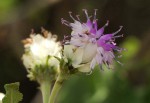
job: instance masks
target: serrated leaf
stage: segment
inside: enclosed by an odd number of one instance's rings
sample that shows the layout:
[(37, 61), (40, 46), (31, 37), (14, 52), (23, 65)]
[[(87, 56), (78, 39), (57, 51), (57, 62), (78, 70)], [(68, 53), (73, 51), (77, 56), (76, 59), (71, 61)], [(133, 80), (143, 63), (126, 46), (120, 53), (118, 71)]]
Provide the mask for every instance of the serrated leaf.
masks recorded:
[(4, 89), (5, 87), (6, 94), (2, 101), (2, 103), (18, 103), (22, 100), (23, 96), (22, 93), (19, 92), (19, 87), (20, 83), (19, 82), (15, 82), (17, 83), (5, 84)]

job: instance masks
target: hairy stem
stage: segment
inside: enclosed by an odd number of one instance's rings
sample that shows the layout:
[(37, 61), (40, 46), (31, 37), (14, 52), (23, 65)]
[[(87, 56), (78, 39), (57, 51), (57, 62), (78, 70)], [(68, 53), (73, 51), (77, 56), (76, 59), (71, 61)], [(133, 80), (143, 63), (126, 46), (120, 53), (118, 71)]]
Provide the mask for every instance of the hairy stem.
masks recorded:
[(54, 103), (57, 95), (60, 89), (61, 88), (64, 81), (61, 76), (62, 75), (58, 75), (57, 79), (55, 83), (51, 92), (50, 99), (49, 98), (49, 103)]
[(42, 93), (43, 101), (43, 103), (48, 103), (50, 94), (51, 85), (49, 81), (43, 81), (41, 84), (41, 88), (40, 88)]

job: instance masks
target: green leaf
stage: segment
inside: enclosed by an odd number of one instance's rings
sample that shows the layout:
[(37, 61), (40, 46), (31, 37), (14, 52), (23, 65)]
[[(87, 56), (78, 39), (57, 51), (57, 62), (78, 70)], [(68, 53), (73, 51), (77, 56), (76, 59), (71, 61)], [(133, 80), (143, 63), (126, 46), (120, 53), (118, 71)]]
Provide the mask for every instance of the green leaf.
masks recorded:
[(23, 96), (22, 93), (19, 92), (19, 87), (20, 83), (18, 82), (15, 83), (7, 84), (6, 83), (4, 87), (6, 91), (6, 94), (2, 101), (2, 103), (18, 103), (22, 100)]

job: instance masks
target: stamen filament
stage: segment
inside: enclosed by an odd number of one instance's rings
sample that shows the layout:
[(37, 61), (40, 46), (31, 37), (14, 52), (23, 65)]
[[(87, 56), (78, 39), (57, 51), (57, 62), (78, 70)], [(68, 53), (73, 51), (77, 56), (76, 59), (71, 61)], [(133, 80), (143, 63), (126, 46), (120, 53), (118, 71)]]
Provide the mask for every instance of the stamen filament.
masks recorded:
[(122, 35), (120, 35), (112, 37), (112, 38), (116, 38), (123, 37), (123, 33)]
[(79, 16), (81, 15), (76, 15), (76, 16), (78, 20), (79, 22), (80, 20)]
[(72, 15), (72, 12), (70, 10), (69, 14), (71, 18), (75, 21), (76, 21)]
[(115, 35), (120, 32), (123, 26), (120, 26), (120, 27), (117, 31), (112, 34)]
[(86, 14), (86, 18), (89, 19), (89, 17), (86, 9), (83, 9), (83, 10), (85, 13)]
[(96, 20), (96, 14), (98, 9), (93, 10), (95, 11), (94, 14), (94, 20)]
[(70, 21), (69, 23), (68, 21), (63, 19), (62, 17), (61, 20), (62, 24), (66, 24), (64, 25), (71, 27), (70, 25)]

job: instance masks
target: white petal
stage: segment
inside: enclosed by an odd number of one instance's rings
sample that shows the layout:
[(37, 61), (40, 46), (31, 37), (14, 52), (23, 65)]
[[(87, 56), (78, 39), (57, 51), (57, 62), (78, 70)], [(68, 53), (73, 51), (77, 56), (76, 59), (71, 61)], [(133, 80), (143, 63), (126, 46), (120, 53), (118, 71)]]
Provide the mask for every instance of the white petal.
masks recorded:
[(77, 46), (81, 46), (82, 44), (81, 40), (80, 39), (72, 38), (71, 39), (70, 44), (73, 45)]
[(76, 32), (80, 33), (82, 30), (82, 25), (79, 21), (75, 21), (75, 23), (70, 23), (71, 26), (74, 32)]
[(103, 56), (102, 58), (101, 54), (97, 54), (95, 58), (98, 64), (102, 64)]
[(94, 57), (92, 61), (91, 60), (90, 68), (93, 69), (95, 68), (96, 63), (96, 59)]
[(85, 64), (79, 67), (78, 70), (81, 72), (90, 72), (91, 71), (90, 66), (90, 64), (88, 63), (86, 64)]
[(113, 61), (114, 56), (115, 57), (113, 53), (114, 52), (109, 51), (105, 51), (104, 56), (105, 57), (103, 57), (105, 62), (108, 61), (110, 63), (114, 62)]
[(38, 44), (44, 40), (44, 37), (39, 34), (32, 36), (33, 41), (34, 43), (38, 43)]
[(84, 63), (89, 62), (95, 57), (97, 50), (97, 45), (92, 43), (88, 43), (84, 49), (83, 62)]
[(76, 68), (82, 63), (83, 51), (84, 51), (83, 48), (80, 47), (76, 49), (72, 58), (72, 64), (74, 68)]
[(71, 58), (73, 55), (73, 49), (76, 48), (72, 45), (64, 45), (64, 56), (68, 58)]
[(32, 56), (27, 54), (24, 54), (22, 57), (23, 63), (26, 68), (33, 68), (34, 65)]
[(49, 62), (50, 66), (53, 66), (57, 68), (59, 67), (59, 62), (56, 58), (52, 57), (49, 59)]
[(98, 47), (97, 51), (99, 54), (103, 54), (104, 53), (104, 49), (102, 47)]
[(52, 33), (50, 31), (47, 36), (47, 39), (51, 39), (52, 37)]

